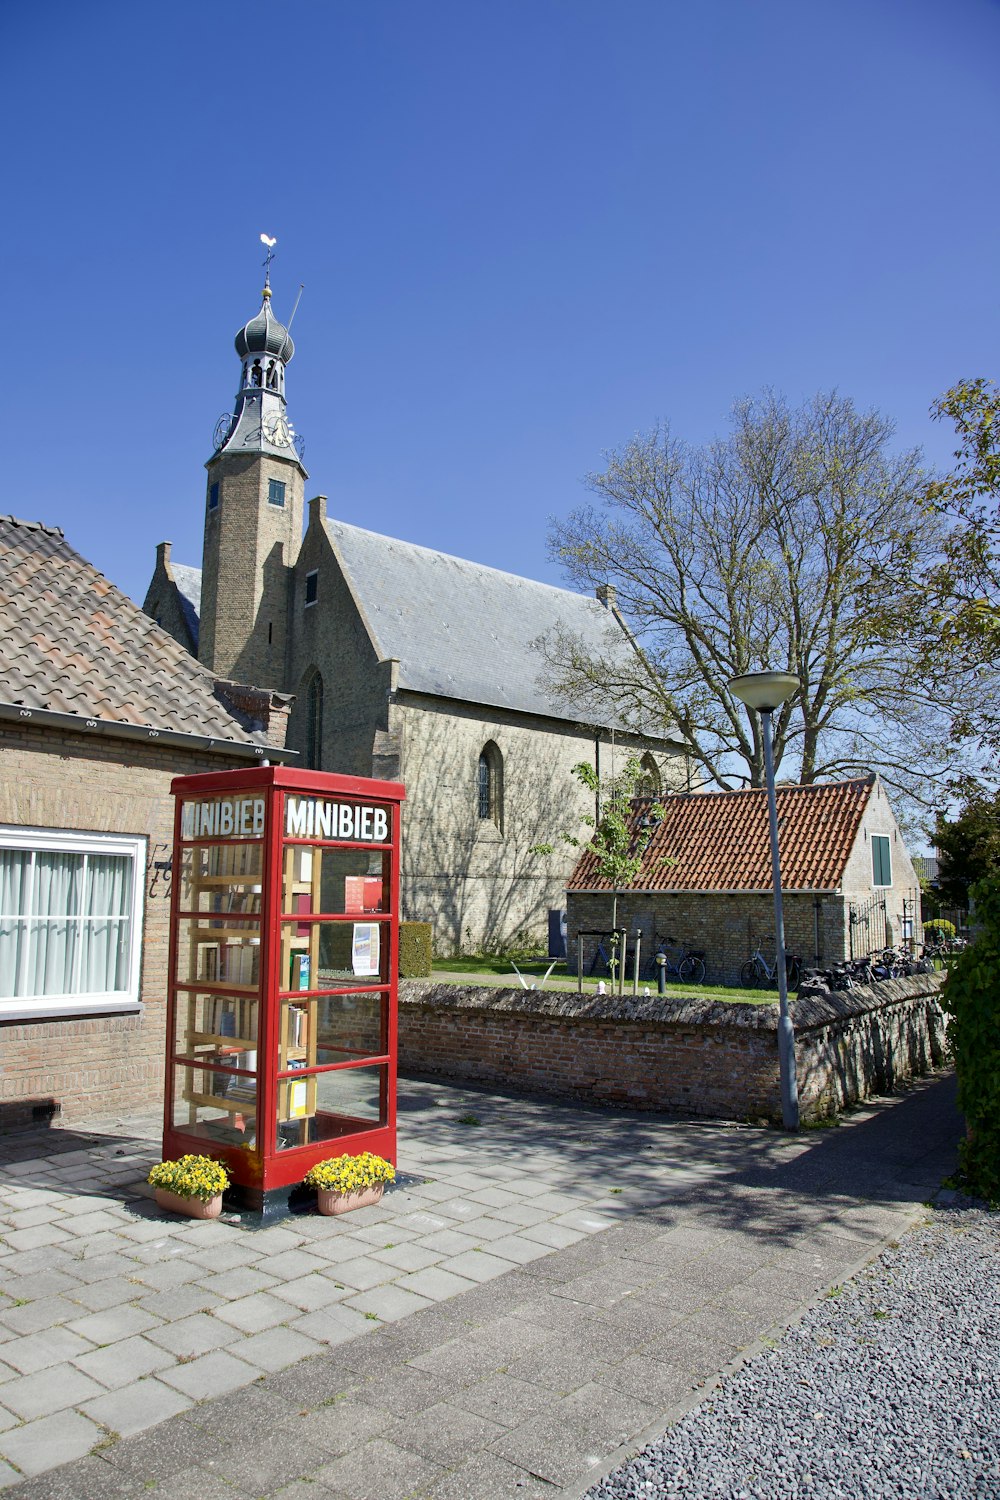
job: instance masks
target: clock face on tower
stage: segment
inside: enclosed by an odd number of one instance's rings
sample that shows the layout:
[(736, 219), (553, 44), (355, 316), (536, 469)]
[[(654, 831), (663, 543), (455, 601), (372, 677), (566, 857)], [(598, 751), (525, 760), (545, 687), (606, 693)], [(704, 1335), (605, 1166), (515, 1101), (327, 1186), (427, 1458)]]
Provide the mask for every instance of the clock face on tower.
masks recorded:
[(220, 449), (224, 446), (230, 435), (234, 424), (234, 417), (232, 413), (224, 413), (219, 419), (214, 430), (213, 438), (215, 449)]
[(282, 447), (289, 446), (292, 439), (290, 427), (285, 417), (280, 414), (272, 414), (263, 421), (263, 434), (266, 440), (275, 446)]

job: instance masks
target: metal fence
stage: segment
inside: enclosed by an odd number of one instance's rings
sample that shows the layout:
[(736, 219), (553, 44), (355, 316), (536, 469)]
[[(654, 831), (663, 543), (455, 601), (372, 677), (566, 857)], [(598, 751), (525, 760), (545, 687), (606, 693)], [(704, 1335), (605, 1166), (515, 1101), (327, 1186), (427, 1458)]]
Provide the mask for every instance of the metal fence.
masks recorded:
[(863, 901), (849, 903), (849, 955), (851, 959), (865, 957), (897, 944), (914, 951), (923, 941), (921, 918), (920, 890), (916, 888), (903, 893), (901, 914), (894, 913), (890, 920), (885, 892), (877, 892)]

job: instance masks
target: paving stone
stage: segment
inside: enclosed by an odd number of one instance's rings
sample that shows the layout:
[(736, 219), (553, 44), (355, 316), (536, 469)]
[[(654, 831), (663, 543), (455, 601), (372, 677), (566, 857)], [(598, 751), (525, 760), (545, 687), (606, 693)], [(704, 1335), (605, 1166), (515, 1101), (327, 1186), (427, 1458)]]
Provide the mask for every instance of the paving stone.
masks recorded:
[(286, 1283), (315, 1271), (315, 1258), (303, 1249), (296, 1248), (260, 1260), (255, 1264), (257, 1269), (281, 1282)]
[(690, 1392), (693, 1384), (691, 1373), (681, 1366), (636, 1354), (616, 1363), (609, 1365), (595, 1376), (595, 1383), (656, 1406), (660, 1411), (666, 1411)]
[(212, 1274), (201, 1274), (198, 1279), (198, 1283), (202, 1288), (223, 1300), (234, 1300), (262, 1291), (272, 1291), (278, 1284), (277, 1279), (251, 1266), (241, 1266), (228, 1271)]
[(200, 1312), (206, 1312), (229, 1306), (222, 1299), (194, 1284), (185, 1284), (167, 1291), (153, 1292), (141, 1297), (136, 1304), (141, 1310), (164, 1320), (182, 1319)]
[(346, 1295), (346, 1287), (339, 1286), (332, 1276), (315, 1271), (287, 1283), (273, 1286), (272, 1297), (304, 1311), (320, 1310), (343, 1299)]
[(218, 1304), (213, 1313), (216, 1320), (223, 1322), (245, 1333), (256, 1333), (279, 1324), (286, 1323), (295, 1317), (295, 1310), (287, 1302), (264, 1292), (260, 1292), (254, 1295)]
[(25, 1337), (6, 1341), (3, 1346), (3, 1363), (24, 1375), (34, 1373), (60, 1363), (67, 1362), (93, 1349), (93, 1344), (64, 1327), (56, 1326)]
[(164, 1372), (159, 1379), (169, 1386), (195, 1400), (202, 1400), (228, 1392), (250, 1383), (260, 1374), (259, 1370), (223, 1350), (215, 1350)]
[(85, 1214), (60, 1214), (60, 1223), (73, 1234), (79, 1236), (89, 1236), (104, 1230), (114, 1232), (120, 1227), (120, 1216), (105, 1209), (99, 1209)]
[(477, 1454), (459, 1467), (452, 1469), (423, 1493), (433, 1500), (498, 1500), (502, 1497), (514, 1497), (518, 1500), (549, 1500), (553, 1493), (552, 1486), (537, 1479), (497, 1455), (488, 1452)]
[(592, 1381), (605, 1367), (604, 1351), (595, 1343), (588, 1343), (579, 1338), (566, 1335), (542, 1344), (510, 1362), (506, 1372), (515, 1378), (548, 1388), (556, 1396), (566, 1396)]
[(135, 1487), (137, 1481), (156, 1481), (159, 1496), (159, 1482), (202, 1462), (217, 1456), (223, 1446), (223, 1440), (218, 1436), (187, 1421), (187, 1412), (168, 1419), (148, 1430), (128, 1437), (108, 1448), (104, 1455), (107, 1463), (119, 1473), (130, 1478)]
[[(259, 1381), (251, 1385), (192, 1407), (179, 1418), (177, 1422), (200, 1429), (216, 1438), (223, 1444), (233, 1443), (247, 1436), (252, 1437), (263, 1431), (283, 1430), (296, 1415), (296, 1407), (267, 1388), (267, 1383)], [(180, 1433), (177, 1441), (185, 1441)]]
[(138, 1336), (74, 1357), (76, 1367), (108, 1389), (118, 1389), (142, 1377), (170, 1367), (175, 1363), (174, 1355), (143, 1337)]
[[(80, 1307), (96, 1312), (133, 1302), (142, 1295), (143, 1288), (129, 1280), (110, 1279), (95, 1282), (91, 1284), (81, 1284), (73, 1294), (72, 1300), (78, 1305), (76, 1316), (80, 1316)], [(144, 1311), (153, 1312), (153, 1308), (143, 1308)]]
[(368, 1317), (374, 1317), (381, 1321), (392, 1322), (433, 1304), (428, 1299), (394, 1285), (386, 1285), (351, 1295), (347, 1300), (347, 1304)]
[(377, 1407), (362, 1399), (348, 1395), (337, 1398), (299, 1418), (298, 1429), (309, 1443), (329, 1456), (339, 1456), (359, 1447), (371, 1438), (381, 1435), (395, 1420), (386, 1409)]
[(103, 1388), (89, 1377), (67, 1364), (63, 1364), (4, 1382), (2, 1389), (3, 1405), (25, 1421), (29, 1421), (82, 1404), (89, 1397), (99, 1395)]
[(481, 1449), (507, 1429), (501, 1424), (447, 1401), (424, 1409), (418, 1421), (407, 1419), (398, 1421), (387, 1429), (384, 1435), (387, 1440), (444, 1466), (456, 1465), (466, 1459), (471, 1451)]
[(259, 1260), (259, 1253), (253, 1246), (249, 1235), (244, 1242), (236, 1241), (206, 1248), (188, 1249), (185, 1258), (193, 1264), (201, 1265), (210, 1274), (220, 1273), (255, 1263)]
[(476, 1239), (470, 1235), (451, 1228), (444, 1228), (420, 1238), (414, 1243), (427, 1250), (437, 1252), (442, 1256), (456, 1255), (475, 1248), (477, 1243)]
[(161, 1321), (151, 1314), (133, 1306), (118, 1306), (77, 1319), (69, 1324), (71, 1330), (99, 1346), (113, 1343), (161, 1327)]
[(193, 1404), (192, 1398), (176, 1389), (163, 1384), (159, 1378), (152, 1375), (133, 1382), (121, 1390), (108, 1392), (85, 1403), (81, 1409), (90, 1417), (124, 1436), (144, 1430), (177, 1415)]
[(82, 1458), (105, 1437), (104, 1430), (94, 1422), (76, 1412), (61, 1412), (46, 1416), (0, 1435), (0, 1454), (27, 1476), (37, 1475), (47, 1470)]
[(16, 1251), (28, 1251), (47, 1246), (55, 1246), (72, 1238), (68, 1231), (53, 1224), (48, 1223), (19, 1230), (5, 1231), (4, 1238), (9, 1249)]
[(386, 1264), (402, 1272), (414, 1272), (438, 1263), (444, 1258), (442, 1254), (413, 1243), (405, 1243), (388, 1249), (376, 1250), (371, 1251), (372, 1259)]
[[(249, 1500), (254, 1492), (234, 1487), (221, 1477), (199, 1466), (188, 1466), (158, 1483), (150, 1500)], [(329, 1493), (317, 1486), (314, 1493), (314, 1500), (326, 1500)]]
[(443, 1261), (438, 1269), (443, 1272), (460, 1276), (475, 1282), (490, 1280), (513, 1269), (513, 1263), (489, 1252), (475, 1249)]
[(113, 1278), (128, 1278), (137, 1273), (137, 1262), (129, 1255), (112, 1252), (93, 1256), (83, 1255), (68, 1262), (66, 1268), (77, 1283), (90, 1284)]
[(300, 1331), (284, 1327), (275, 1327), (244, 1338), (231, 1351), (260, 1370), (271, 1372), (278, 1371), (320, 1352), (320, 1345)]
[(485, 1417), (505, 1427), (515, 1427), (549, 1406), (552, 1399), (551, 1391), (530, 1382), (517, 1379), (499, 1370), (472, 1384), (456, 1390), (449, 1399), (451, 1404)]
[(60, 1324), (67, 1323), (79, 1316), (80, 1308), (64, 1297), (46, 1297), (20, 1306), (6, 1307), (3, 1312), (3, 1324), (15, 1335), (29, 1335)]
[(405, 1290), (413, 1292), (432, 1301), (441, 1301), (468, 1290), (476, 1284), (470, 1280), (438, 1267), (432, 1267), (425, 1270), (410, 1274), (399, 1279), (396, 1284)]
[(402, 1500), (412, 1494), (424, 1491), (445, 1473), (442, 1467), (381, 1439), (374, 1439), (361, 1447), (353, 1450), (317, 1471), (316, 1479), (332, 1488), (341, 1491), (352, 1500)]
[(367, 1381), (363, 1389), (364, 1400), (389, 1411), (398, 1417), (413, 1417), (448, 1398), (456, 1382), (426, 1372), (408, 1365), (404, 1365)]
[(394, 1279), (392, 1269), (368, 1255), (339, 1263), (328, 1272), (333, 1284), (340, 1283), (357, 1291), (366, 1290), (374, 1286), (382, 1285)]
[(546, 1411), (497, 1438), (489, 1450), (552, 1484), (563, 1485), (600, 1461), (657, 1418), (658, 1410), (655, 1406), (628, 1398), (600, 1386), (588, 1384), (554, 1404)]
[(372, 1324), (362, 1312), (339, 1303), (321, 1311), (306, 1313), (287, 1325), (324, 1345), (336, 1346), (372, 1331)]
[(196, 1314), (179, 1321), (163, 1325), (150, 1331), (150, 1337), (153, 1342), (176, 1357), (187, 1358), (199, 1356), (235, 1342), (241, 1337), (239, 1331), (221, 1320), (207, 1314)]

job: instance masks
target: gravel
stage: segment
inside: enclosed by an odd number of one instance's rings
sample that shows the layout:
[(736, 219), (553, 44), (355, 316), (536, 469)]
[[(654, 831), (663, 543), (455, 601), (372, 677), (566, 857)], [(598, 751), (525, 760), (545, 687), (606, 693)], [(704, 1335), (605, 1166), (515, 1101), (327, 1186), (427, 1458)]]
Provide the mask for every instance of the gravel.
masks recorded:
[(1000, 1495), (1000, 1215), (958, 1195), (846, 1285), (834, 1289), (774, 1346), (759, 1352), (641, 1454), (587, 1492), (591, 1500), (653, 1499), (716, 1500), (882, 1500), (967, 1499), (997, 1500)]

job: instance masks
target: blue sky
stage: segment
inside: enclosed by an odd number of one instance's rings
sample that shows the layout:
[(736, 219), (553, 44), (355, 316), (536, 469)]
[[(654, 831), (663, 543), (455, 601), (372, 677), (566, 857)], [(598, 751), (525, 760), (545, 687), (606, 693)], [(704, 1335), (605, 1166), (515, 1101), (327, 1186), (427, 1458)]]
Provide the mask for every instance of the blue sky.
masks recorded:
[(555, 583), (561, 579), (545, 555), (547, 521), (586, 499), (581, 480), (606, 451), (661, 418), (695, 442), (723, 429), (731, 402), (768, 384), (795, 401), (831, 386), (894, 417), (901, 445), (924, 444), (934, 462), (948, 459), (951, 434), (927, 419), (932, 398), (961, 377), (998, 374), (998, 219), (1000, 5), (988, 0), (413, 0), (135, 4), (54, 0), (4, 9), (5, 177), (5, 511), (63, 526), (72, 544), (141, 601), (158, 540), (171, 538), (177, 560), (200, 563), (205, 464), (216, 418), (231, 407), (238, 369), (231, 338), (259, 305), (261, 230), (278, 236), (274, 308), (285, 319), (303, 282), (288, 384), (290, 414), (305, 440), (309, 485), (342, 519)]

